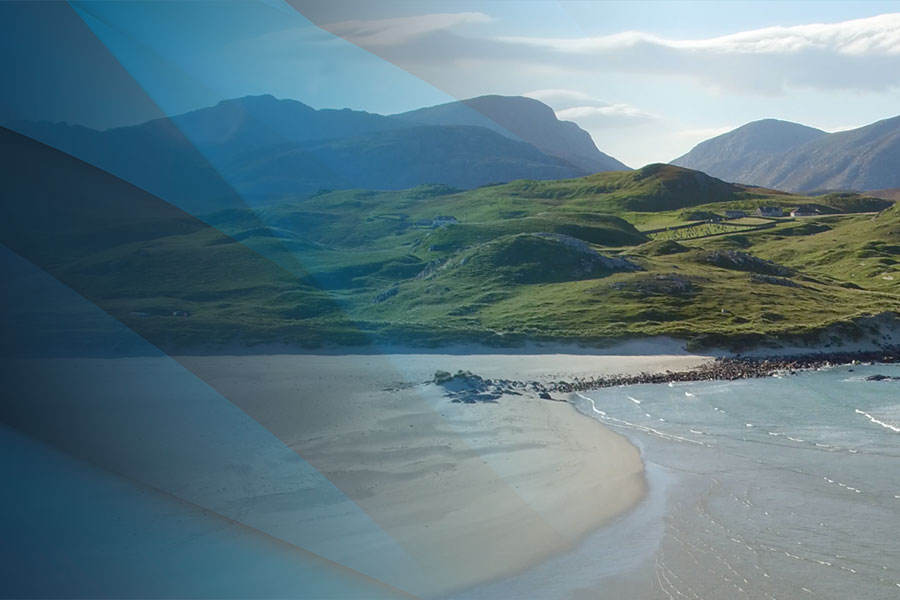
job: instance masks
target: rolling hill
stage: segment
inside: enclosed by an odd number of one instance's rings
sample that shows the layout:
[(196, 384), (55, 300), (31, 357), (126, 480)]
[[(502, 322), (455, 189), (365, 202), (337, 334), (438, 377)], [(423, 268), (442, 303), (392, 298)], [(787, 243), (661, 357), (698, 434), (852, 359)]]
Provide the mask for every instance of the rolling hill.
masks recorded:
[(672, 164), (700, 170), (725, 180), (801, 193), (834, 190), (849, 190), (864, 191), (900, 187), (900, 116), (855, 129), (828, 134), (815, 129), (793, 123), (771, 120), (758, 121), (699, 144), (687, 154), (674, 160)]
[[(280, 245), (276, 255), (264, 255), (155, 196), (78, 159), (5, 128), (0, 128), (0, 160), (6, 196), (0, 221), (0, 238), (6, 248), (114, 317), (160, 348), (203, 339), (224, 343), (254, 329), (283, 326), (284, 315), (306, 320), (301, 337), (314, 334), (309, 319), (329, 319), (341, 313), (340, 306), (327, 294), (316, 288), (295, 255)], [(122, 338), (108, 327), (92, 328), (90, 311), (49, 310), (35, 305), (18, 306), (13, 300), (5, 303), (3, 349), (13, 355), (62, 351), (89, 352)], [(263, 226), (251, 211), (242, 211), (245, 226), (251, 229)], [(11, 276), (5, 281), (10, 291), (28, 283)], [(79, 340), (77, 348), (59, 346), (62, 340)], [(78, 332), (67, 338), (56, 334), (66, 330)], [(192, 306), (204, 305), (203, 312), (195, 314)]]
[[(872, 315), (900, 313), (900, 239), (900, 210), (888, 201), (844, 195), (802, 197), (729, 184), (695, 171), (664, 165), (558, 181), (522, 180), (465, 191), (435, 184), (394, 191), (333, 190), (253, 209), (229, 207), (200, 220), (108, 173), (24, 136), (3, 129), (0, 136), (0, 169), (8, 192), (0, 233), (5, 245), (158, 346), (166, 349), (280, 342), (305, 347), (376, 342), (430, 345), (467, 341), (509, 345), (529, 340), (564, 340), (596, 344), (645, 335), (672, 335), (698, 346), (717, 344), (739, 347), (775, 339), (808, 339), (824, 336), (838, 324), (854, 335), (869, 335), (860, 320)], [(107, 333), (80, 319), (54, 319), (45, 310), (23, 306), (7, 316), (5, 344), (45, 347), (61, 332), (74, 332), (85, 348), (105, 343)], [(749, 211), (762, 204), (789, 207), (802, 203), (844, 211), (882, 208), (878, 214), (835, 214), (804, 218), (715, 220), (727, 209)]]

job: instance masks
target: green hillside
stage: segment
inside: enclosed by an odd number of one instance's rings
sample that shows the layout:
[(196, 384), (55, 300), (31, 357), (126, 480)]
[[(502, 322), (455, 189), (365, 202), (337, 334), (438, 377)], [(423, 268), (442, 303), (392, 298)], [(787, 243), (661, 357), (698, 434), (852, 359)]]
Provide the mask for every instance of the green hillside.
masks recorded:
[[(460, 339), (522, 340), (533, 339), (601, 340), (631, 336), (667, 334), (685, 338), (752, 340), (764, 335), (802, 334), (860, 315), (900, 310), (900, 290), (890, 277), (900, 277), (893, 255), (900, 218), (896, 207), (877, 215), (843, 212), (891, 206), (883, 201), (844, 196), (808, 198), (730, 185), (695, 172), (666, 166), (652, 166), (633, 173), (603, 173), (580, 179), (548, 182), (520, 181), (458, 193), (402, 193), (336, 192), (273, 210), (262, 219), (285, 227), (299, 208), (331, 215), (326, 226), (310, 226), (305, 235), (329, 248), (303, 254), (305, 265), (319, 282), (347, 301), (348, 311), (363, 328), (433, 342)], [(711, 235), (667, 245), (644, 234), (639, 230), (684, 224), (684, 208), (706, 215), (766, 205), (790, 208), (811, 203), (834, 215), (765, 221), (767, 228), (743, 227), (737, 235)], [(707, 258), (715, 250), (734, 250), (784, 268), (729, 268)], [(557, 240), (574, 238), (604, 258), (624, 257), (637, 269), (590, 266), (584, 255)], [(440, 215), (453, 216), (460, 222), (434, 229), (415, 224)]]
[[(512, 344), (525, 339), (598, 341), (645, 335), (669, 335), (709, 342), (751, 342), (765, 335), (803, 334), (861, 315), (900, 310), (900, 268), (896, 267), (899, 214), (895, 207), (879, 215), (842, 213), (890, 206), (885, 202), (845, 196), (807, 198), (729, 185), (696, 172), (667, 166), (654, 166), (632, 173), (603, 173), (580, 179), (548, 182), (520, 181), (463, 192), (425, 186), (406, 192), (332, 192), (265, 211), (260, 218), (280, 231), (300, 232), (308, 245), (295, 253), (315, 283), (340, 300), (353, 323), (373, 338), (432, 343), (472, 339)], [(789, 208), (812, 203), (831, 215), (798, 219), (753, 220), (733, 235), (713, 235), (677, 242), (652, 241), (640, 230), (685, 224), (685, 208), (705, 216), (765, 205)], [(734, 251), (761, 260), (747, 268), (708, 258), (715, 250)], [(259, 233), (243, 241), (267, 254), (277, 253), (273, 236)], [(458, 223), (435, 227), (424, 224), (437, 216), (453, 216)], [(227, 232), (235, 220), (233, 214), (220, 223)], [(611, 259), (623, 262), (617, 267), (602, 262)]]
[[(809, 334), (833, 323), (887, 311), (900, 313), (900, 210), (886, 201), (847, 196), (809, 198), (732, 185), (680, 167), (653, 165), (637, 171), (602, 173), (579, 179), (555, 181), (517, 181), (463, 192), (447, 186), (423, 186), (403, 191), (326, 191), (263, 209), (229, 209), (198, 220), (173, 209), (160, 210), (158, 199), (69, 157), (50, 189), (37, 172), (13, 189), (72, 206), (98, 203), (91, 212), (112, 220), (101, 229), (87, 227), (91, 244), (62, 248), (45, 258), (39, 235), (33, 247), (17, 247), (18, 220), (34, 223), (54, 208), (27, 204), (6, 225), (11, 247), (156, 344), (163, 347), (280, 342), (308, 346), (378, 342), (433, 344), (461, 341), (514, 344), (527, 340), (563, 340), (599, 343), (635, 336), (673, 335), (701, 345), (754, 343), (766, 336)], [(760, 205), (795, 207), (802, 204), (820, 205), (827, 215), (794, 219), (748, 219), (708, 224), (729, 209), (751, 210)], [(115, 202), (139, 202), (149, 207), (146, 222), (116, 222)], [(90, 189), (107, 191), (88, 198), (62, 176), (80, 170), (90, 173)], [(688, 225), (697, 217), (704, 219), (676, 241), (645, 232)], [(47, 231), (48, 239), (76, 239), (63, 231)], [(846, 213), (888, 207), (879, 213)], [(727, 226), (724, 233), (699, 227)], [(46, 164), (57, 153), (30, 164)]]

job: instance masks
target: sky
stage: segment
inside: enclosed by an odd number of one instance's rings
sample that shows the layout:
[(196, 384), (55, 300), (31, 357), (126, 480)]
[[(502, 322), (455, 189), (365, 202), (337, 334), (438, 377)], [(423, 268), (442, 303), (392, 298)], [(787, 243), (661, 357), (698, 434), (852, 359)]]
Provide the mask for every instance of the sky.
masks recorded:
[(900, 114), (900, 2), (731, 2), (389, 1), (247, 1), (229, 2), (144, 2), (0, 3), (0, 50), (13, 59), (0, 66), (0, 82), (6, 91), (0, 101), (0, 122), (19, 119), (65, 121), (100, 128), (124, 125), (211, 105), (225, 98), (264, 93), (295, 99), (317, 108), (350, 108), (388, 114), (485, 94), (526, 95), (548, 103), (561, 119), (572, 120), (589, 131), (600, 149), (633, 167), (675, 159), (700, 141), (760, 118), (779, 118), (833, 131), (856, 127)]

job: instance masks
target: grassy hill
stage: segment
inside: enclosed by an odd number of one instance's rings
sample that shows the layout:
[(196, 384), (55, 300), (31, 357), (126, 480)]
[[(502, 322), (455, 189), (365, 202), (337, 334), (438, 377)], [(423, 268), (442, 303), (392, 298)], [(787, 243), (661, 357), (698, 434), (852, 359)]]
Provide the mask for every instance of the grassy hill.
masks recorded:
[[(400, 191), (341, 190), (260, 209), (232, 208), (197, 219), (120, 180), (60, 152), (7, 131), (4, 141), (4, 173), (10, 194), (3, 226), (3, 243), (157, 345), (165, 348), (233, 343), (283, 342), (304, 346), (382, 342), (433, 344), (461, 341), (513, 344), (529, 339), (602, 342), (636, 336), (673, 335), (703, 345), (756, 343), (768, 336), (809, 335), (835, 323), (886, 311), (900, 313), (900, 210), (887, 201), (845, 195), (810, 198), (729, 184), (687, 169), (661, 165), (559, 181), (520, 181), (463, 191), (444, 185), (427, 185)], [(653, 239), (645, 232), (685, 225), (687, 218), (723, 215), (725, 210), (770, 205), (788, 208), (802, 204), (822, 206), (828, 214), (816, 217), (756, 220), (722, 233), (695, 231), (689, 239)], [(21, 314), (17, 322), (37, 327), (35, 319)]]

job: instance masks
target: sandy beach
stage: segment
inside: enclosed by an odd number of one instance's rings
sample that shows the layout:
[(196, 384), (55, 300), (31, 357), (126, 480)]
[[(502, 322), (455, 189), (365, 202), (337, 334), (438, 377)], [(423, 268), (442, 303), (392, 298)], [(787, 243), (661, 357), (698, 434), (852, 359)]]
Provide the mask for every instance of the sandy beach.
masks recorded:
[[(647, 489), (639, 452), (630, 442), (564, 402), (544, 401), (532, 395), (505, 395), (496, 403), (454, 404), (430, 381), (436, 371), (469, 370), (484, 377), (545, 381), (573, 377), (687, 369), (712, 359), (685, 353), (674, 342), (632, 342), (597, 355), (578, 348), (545, 347), (506, 352), (482, 348), (416, 353), (280, 354), (32, 360), (20, 360), (20, 373), (36, 393), (32, 403), (51, 397), (56, 405), (35, 406), (36, 413), (50, 411), (68, 426), (64, 432), (46, 430), (38, 421), (18, 423), (20, 429), (42, 440), (51, 438), (69, 453), (331, 562), (397, 590), (422, 597), (438, 597), (520, 572), (573, 548), (588, 534), (636, 505)], [(91, 398), (77, 397), (80, 389), (91, 389)]]
[[(684, 354), (648, 355), (654, 346), (631, 343), (628, 354), (466, 354), (302, 355), (183, 357), (178, 359), (290, 446), (353, 501), (410, 556), (415, 556), (422, 571), (384, 574), (391, 584), (419, 595), (434, 596), (512, 574), (572, 548), (586, 534), (635, 505), (646, 491), (639, 453), (626, 439), (578, 413), (569, 404), (525, 396), (504, 396), (496, 404), (452, 404), (435, 385), (423, 385), (438, 370), (468, 370), (485, 377), (539, 380), (578, 376), (691, 368), (707, 358)], [(362, 548), (363, 542), (346, 540), (347, 548)]]

